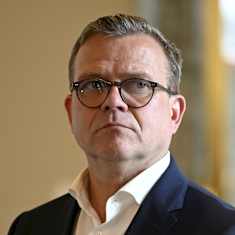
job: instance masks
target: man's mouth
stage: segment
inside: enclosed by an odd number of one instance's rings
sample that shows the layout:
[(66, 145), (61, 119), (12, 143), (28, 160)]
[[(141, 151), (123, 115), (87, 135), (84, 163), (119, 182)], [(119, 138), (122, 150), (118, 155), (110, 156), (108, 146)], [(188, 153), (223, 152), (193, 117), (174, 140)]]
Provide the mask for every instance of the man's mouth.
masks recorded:
[(108, 123), (104, 125), (97, 129), (97, 131), (104, 130), (104, 129), (108, 129), (111, 128), (109, 129), (115, 128), (113, 129), (118, 128), (123, 128), (127, 129), (132, 130), (131, 128), (125, 125), (118, 123)]

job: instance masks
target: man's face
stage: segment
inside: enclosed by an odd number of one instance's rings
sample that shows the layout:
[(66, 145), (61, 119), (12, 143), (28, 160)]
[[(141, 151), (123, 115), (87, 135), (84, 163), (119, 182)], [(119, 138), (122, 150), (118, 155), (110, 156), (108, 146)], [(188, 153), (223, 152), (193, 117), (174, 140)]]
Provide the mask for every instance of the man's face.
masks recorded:
[[(102, 105), (98, 108), (88, 108), (82, 105), (77, 98), (74, 90), (72, 95), (67, 97), (65, 103), (71, 125), (72, 131), (78, 143), (85, 152), (88, 158), (103, 161), (125, 161), (136, 162), (140, 161), (149, 165), (160, 158), (167, 152), (172, 136), (176, 131), (180, 123), (185, 107), (185, 103), (182, 96), (170, 96), (165, 92), (156, 90), (152, 99), (147, 106), (140, 108), (129, 108), (122, 100), (119, 94), (117, 87), (112, 87), (108, 97)], [(100, 78), (111, 81), (121, 81), (138, 76), (145, 79), (157, 82), (167, 87), (167, 82), (168, 66), (166, 57), (158, 42), (148, 35), (140, 34), (121, 37), (106, 37), (100, 34), (97, 34), (86, 41), (81, 47), (76, 57), (74, 65), (74, 81), (88, 79), (94, 74), (98, 74)]]

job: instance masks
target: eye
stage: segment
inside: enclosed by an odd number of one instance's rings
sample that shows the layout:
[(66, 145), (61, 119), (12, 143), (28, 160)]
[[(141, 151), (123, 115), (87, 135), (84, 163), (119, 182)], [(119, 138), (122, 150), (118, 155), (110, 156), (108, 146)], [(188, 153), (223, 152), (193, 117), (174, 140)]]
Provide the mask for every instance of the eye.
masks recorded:
[(105, 87), (105, 83), (104, 82), (99, 80), (94, 80), (96, 81), (92, 81), (92, 87), (95, 89), (100, 90), (104, 88)]
[(130, 80), (125, 83), (125, 89), (132, 93), (136, 93), (148, 91), (151, 87), (150, 83), (148, 81), (136, 79), (132, 79), (134, 80)]
[(150, 82), (147, 82), (143, 80), (137, 80), (136, 82), (135, 80), (136, 87), (140, 89), (143, 88), (150, 88), (151, 87), (149, 83)]
[(104, 82), (100, 80), (88, 80), (90, 81), (85, 81), (80, 84), (80, 93), (83, 94), (87, 93), (96, 92), (102, 93), (106, 86), (105, 82)]

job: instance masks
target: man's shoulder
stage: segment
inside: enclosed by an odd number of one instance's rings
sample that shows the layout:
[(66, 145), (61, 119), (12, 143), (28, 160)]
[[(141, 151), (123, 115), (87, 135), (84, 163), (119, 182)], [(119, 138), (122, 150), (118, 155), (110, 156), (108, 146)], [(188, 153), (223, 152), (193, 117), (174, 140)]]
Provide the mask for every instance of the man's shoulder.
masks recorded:
[(69, 194), (66, 194), (45, 203), (23, 213), (16, 218), (11, 227), (9, 231), (9, 235), (14, 234), (44, 234), (51, 234), (47, 232), (50, 232), (52, 234), (56, 234), (57, 230), (67, 227), (70, 228), (78, 212), (79, 207), (75, 199)]
[(231, 205), (225, 202), (225, 201), (215, 194), (211, 192), (207, 189), (206, 188), (201, 186), (194, 182), (190, 181), (188, 183), (188, 188), (186, 193), (185, 202), (185, 203), (193, 201), (197, 201), (199, 203), (198, 206), (200, 205), (203, 206), (209, 206), (220, 209), (224, 209), (235, 213), (235, 208)]
[[(169, 186), (169, 184), (179, 192), (179, 188), (183, 192), (175, 197), (179, 197), (184, 200), (183, 201), (182, 205), (185, 209), (192, 210), (200, 210), (201, 212), (205, 212), (201, 210), (210, 211), (210, 210), (215, 211), (220, 211), (222, 212), (235, 214), (235, 208), (230, 205), (204, 187), (203, 187), (196, 183), (190, 180), (182, 174), (180, 170), (177, 166), (172, 156), (170, 166), (167, 171), (167, 179), (165, 183)], [(176, 185), (178, 186), (173, 186)]]
[[(165, 178), (161, 182), (160, 189), (161, 187), (161, 192), (165, 192), (167, 191), (166, 187), (168, 186), (168, 198), (174, 202), (174, 206), (171, 205), (171, 211), (175, 217), (178, 221), (174, 227), (175, 231), (180, 231), (179, 234), (208, 234), (223, 235), (221, 234), (235, 235), (235, 208), (229, 204), (224, 201), (220, 198), (203, 187), (194, 182), (190, 181), (188, 178), (183, 175), (177, 167), (173, 160), (170, 166), (165, 174)], [(160, 188), (158, 187), (156, 187), (155, 192)]]
[(184, 210), (186, 215), (189, 216), (189, 212), (191, 215), (192, 213), (194, 218), (197, 218), (197, 221), (204, 221), (208, 224), (225, 224), (223, 225), (235, 224), (235, 208), (231, 205), (227, 203), (219, 197), (202, 187), (193, 182), (189, 182), (184, 201)]
[(71, 195), (67, 193), (42, 204), (23, 213), (26, 217), (27, 214), (27, 217), (31, 217), (39, 219), (40, 218), (44, 220), (50, 220), (52, 216), (55, 218), (63, 217), (63, 215), (68, 213), (73, 210), (78, 208), (78, 205), (76, 201)]
[(34, 213), (47, 212), (49, 210), (62, 210), (71, 205), (75, 203), (76, 203), (76, 201), (71, 195), (67, 193), (67, 194), (62, 195), (56, 198), (52, 199), (51, 200), (33, 208), (27, 211), (27, 213)]

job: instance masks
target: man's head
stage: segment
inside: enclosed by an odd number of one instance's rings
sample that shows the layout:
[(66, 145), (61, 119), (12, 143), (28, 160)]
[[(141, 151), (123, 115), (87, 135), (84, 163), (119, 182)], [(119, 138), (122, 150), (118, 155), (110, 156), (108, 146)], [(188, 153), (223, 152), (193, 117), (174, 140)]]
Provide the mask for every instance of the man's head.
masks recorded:
[(66, 108), (73, 133), (78, 143), (87, 155), (89, 164), (95, 166), (105, 162), (123, 163), (134, 172), (143, 170), (161, 157), (167, 152), (172, 136), (178, 130), (185, 108), (185, 100), (178, 92), (181, 69), (180, 57), (176, 49), (164, 39), (162, 35), (142, 19), (137, 17), (119, 15), (99, 19), (86, 27), (76, 44), (73, 50), (70, 62), (70, 73), (71, 95), (67, 96), (65, 103)]
[(74, 80), (74, 61), (78, 52), (80, 48), (88, 39), (96, 34), (102, 34), (109, 37), (120, 37), (137, 34), (144, 34), (149, 35), (155, 39), (160, 45), (164, 51), (168, 60), (169, 66), (168, 83), (168, 87), (173, 91), (179, 93), (180, 91), (180, 84), (182, 64), (182, 59), (179, 51), (170, 41), (166, 39), (160, 31), (147, 22), (144, 18), (130, 15), (118, 14), (119, 15), (101, 17), (94, 21), (90, 23), (85, 27), (77, 41), (76, 41), (72, 51), (69, 63), (69, 76), (70, 88)]

